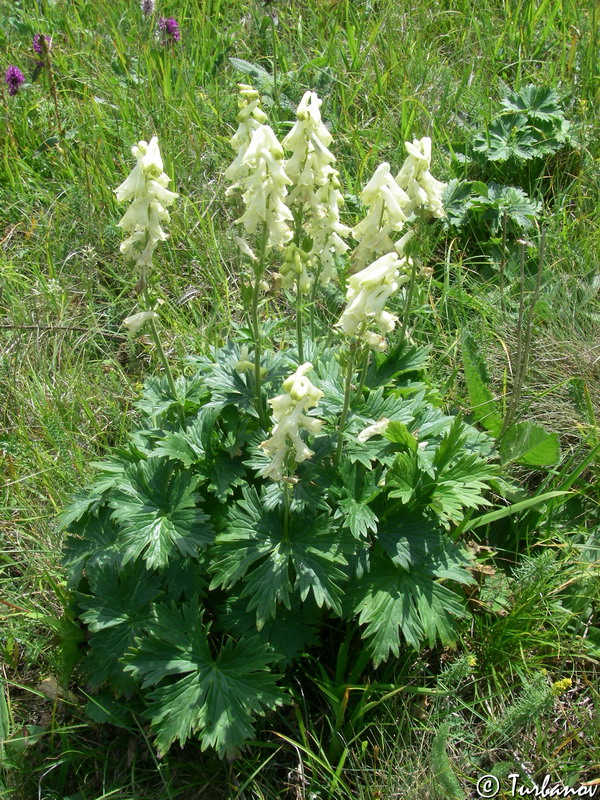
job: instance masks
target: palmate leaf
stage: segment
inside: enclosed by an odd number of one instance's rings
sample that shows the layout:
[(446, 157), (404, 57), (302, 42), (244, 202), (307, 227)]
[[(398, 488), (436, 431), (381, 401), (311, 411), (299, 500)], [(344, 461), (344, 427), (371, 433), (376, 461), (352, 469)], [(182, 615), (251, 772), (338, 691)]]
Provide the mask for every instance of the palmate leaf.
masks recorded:
[(90, 575), (90, 594), (76, 594), (78, 603), (82, 610), (80, 617), (88, 626), (92, 636), (89, 643), (90, 648), (85, 665), (90, 674), (91, 686), (98, 686), (109, 680), (117, 690), (129, 690), (133, 687), (130, 678), (124, 672), (120, 660), (151, 619), (151, 603), (161, 594), (161, 581), (158, 575), (147, 571), (141, 563), (130, 563), (120, 573), (110, 564), (97, 569)]
[[(423, 566), (406, 570), (395, 566), (385, 554), (373, 554), (369, 573), (360, 582), (350, 586), (345, 600), (346, 610), (359, 615), (359, 623), (366, 626), (363, 635), (376, 667), (391, 655), (399, 656), (400, 632), (414, 649), (419, 649), (425, 638), (432, 647), (438, 638), (446, 645), (454, 643), (454, 619), (468, 616), (459, 596), (448, 588), (436, 581), (432, 572)], [(465, 571), (465, 583), (471, 579)]]
[(213, 746), (221, 756), (233, 756), (253, 732), (253, 718), (284, 702), (284, 694), (276, 685), (278, 676), (269, 672), (269, 665), (278, 657), (255, 638), (243, 639), (236, 644), (230, 638), (216, 656), (212, 655), (197, 600), (179, 608), (162, 604), (156, 606), (154, 619), (148, 628), (148, 634), (142, 637), (126, 668), (146, 687), (159, 684), (148, 696), (148, 713), (160, 755), (165, 753), (176, 739), (183, 745), (193, 732), (199, 732), (202, 750)]
[(398, 386), (397, 376), (409, 373), (416, 373), (422, 371), (426, 365), (430, 348), (411, 345), (405, 340), (385, 354), (377, 352), (370, 361), (366, 376), (365, 385), (371, 389), (389, 385)]
[(110, 504), (113, 509), (113, 519), (121, 523), (119, 541), (122, 547), (124, 563), (141, 555), (149, 567), (164, 568), (172, 555), (179, 554), (194, 557), (213, 540), (213, 531), (207, 517), (196, 505), (195, 489), (199, 478), (190, 473), (178, 471), (168, 459), (153, 459), (126, 469), (126, 479), (117, 491), (113, 492)]
[(510, 92), (502, 101), (502, 106), (509, 112), (525, 113), (529, 117), (533, 117), (540, 120), (552, 120), (563, 116), (558, 93), (553, 89), (546, 87), (538, 87), (530, 84), (523, 87), (517, 92)]
[(68, 575), (67, 584), (71, 589), (78, 584), (82, 577), (84, 569), (93, 570), (109, 565), (116, 570), (120, 568), (122, 559), (118, 542), (118, 528), (111, 519), (111, 511), (106, 506), (98, 511), (98, 516), (88, 515), (82, 520), (71, 525), (71, 532), (64, 545), (62, 563), (67, 569)]
[(541, 154), (536, 147), (536, 138), (527, 122), (527, 118), (524, 114), (512, 113), (497, 118), (490, 126), (488, 131), (475, 134), (473, 147), (475, 151), (484, 154), (489, 161), (506, 161), (510, 159), (521, 160), (529, 160)]
[[(277, 618), (268, 620), (258, 634), (258, 640), (269, 647), (278, 657), (277, 664), (280, 669), (288, 665), (301, 653), (308, 648), (317, 644), (319, 640), (318, 628), (319, 614), (317, 604), (306, 601), (301, 602), (300, 596), (292, 596), (291, 608), (280, 607), (277, 612)], [(256, 614), (247, 610), (245, 601), (236, 597), (229, 597), (217, 611), (217, 624), (219, 629), (238, 637), (256, 636)]]
[(175, 382), (176, 396), (173, 395), (168, 379), (164, 377), (147, 379), (142, 395), (136, 405), (146, 418), (156, 421), (160, 418), (177, 418), (180, 408), (183, 407), (185, 414), (194, 414), (203, 406), (207, 398), (207, 388), (201, 375), (195, 375), (189, 378), (182, 376), (178, 377)]
[(338, 530), (332, 530), (326, 514), (316, 517), (303, 513), (290, 515), (288, 532), (284, 532), (282, 514), (265, 509), (255, 489), (244, 488), (244, 497), (228, 509), (228, 519), (212, 550), (214, 576), (209, 588), (221, 587), (228, 590), (242, 580), (241, 598), (250, 598), (246, 609), (255, 611), (259, 631), (267, 621), (276, 617), (277, 606), (282, 604), (289, 609), (292, 590), (298, 590), (303, 601), (311, 592), (319, 607), (325, 605), (340, 613), (340, 584), (346, 577), (340, 567), (347, 565), (342, 546), (342, 538)]
[(200, 409), (195, 418), (185, 430), (168, 432), (157, 444), (150, 457), (160, 457), (165, 456), (172, 459), (181, 461), (185, 467), (202, 462), (211, 450), (211, 439), (216, 420), (219, 414), (219, 409), (207, 405)]

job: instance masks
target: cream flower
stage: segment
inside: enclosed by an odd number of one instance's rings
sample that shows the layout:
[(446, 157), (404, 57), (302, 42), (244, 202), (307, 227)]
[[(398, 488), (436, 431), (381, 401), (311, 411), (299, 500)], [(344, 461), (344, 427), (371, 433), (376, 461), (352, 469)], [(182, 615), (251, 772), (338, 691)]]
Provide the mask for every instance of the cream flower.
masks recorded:
[(282, 248), (291, 240), (293, 235), (288, 223), (293, 217), (285, 201), (288, 186), (292, 182), (285, 172), (283, 150), (272, 129), (264, 123), (266, 116), (258, 107), (258, 92), (241, 83), (238, 120), (241, 126), (230, 141), (237, 153), (235, 160), (225, 172), (225, 176), (235, 183), (227, 190), (226, 195), (241, 193), (246, 212), (236, 221), (243, 225), (247, 233), (253, 234), (264, 224), (266, 228), (268, 248)]
[(139, 312), (124, 319), (123, 326), (127, 328), (129, 333), (133, 335), (137, 334), (145, 324), (148, 321), (152, 319), (158, 319), (158, 314), (152, 311), (146, 311), (142, 312)]
[[(335, 274), (334, 253), (342, 254), (349, 248), (344, 240), (351, 230), (340, 222), (339, 208), (343, 203), (343, 197), (340, 191), (339, 172), (332, 166), (336, 159), (329, 149), (332, 141), (332, 135), (322, 122), (320, 110), (322, 102), (314, 92), (306, 91), (296, 111), (297, 121), (282, 142), (284, 148), (292, 153), (286, 162), (285, 170), (294, 185), (286, 202), (291, 208), (295, 204), (302, 210), (305, 220), (306, 230), (312, 241), (312, 246), (309, 254), (312, 271), (317, 271), (320, 262), (320, 283), (327, 284)], [(300, 291), (307, 292), (311, 281), (305, 264), (303, 274), (303, 286), (299, 285)], [(285, 279), (282, 285), (287, 289)]]
[(445, 216), (442, 198), (442, 193), (446, 184), (436, 180), (430, 173), (431, 159), (431, 138), (424, 137), (420, 140), (415, 140), (411, 143), (405, 141), (405, 146), (409, 154), (396, 178), (397, 185), (406, 192), (410, 199), (405, 209), (407, 215), (421, 209), (438, 218)]
[(367, 208), (367, 216), (352, 229), (352, 235), (359, 243), (353, 254), (353, 260), (357, 267), (362, 267), (375, 256), (393, 251), (395, 247), (391, 234), (402, 229), (407, 218), (406, 208), (410, 201), (408, 194), (399, 186), (392, 176), (389, 163), (385, 162), (379, 166), (361, 194), (361, 198)]
[(167, 209), (179, 195), (166, 188), (171, 179), (163, 170), (163, 164), (156, 135), (149, 143), (141, 141), (131, 149), (137, 161), (136, 165), (128, 177), (115, 191), (118, 202), (133, 201), (123, 217), (117, 224), (130, 236), (120, 245), (121, 252), (128, 258), (134, 259), (139, 266), (150, 268), (156, 243), (166, 239), (169, 235), (162, 229), (162, 223), (168, 222), (170, 218)]
[(409, 275), (405, 274), (410, 262), (406, 259), (399, 257), (397, 253), (388, 253), (349, 278), (346, 297), (347, 305), (336, 325), (348, 335), (358, 335), (371, 347), (380, 350), (385, 348), (385, 339), (374, 332), (366, 329), (369, 324), (375, 323), (382, 334), (391, 332), (394, 328), (398, 318), (383, 309), (390, 296), (397, 292), (400, 286), (409, 281)]
[(316, 436), (325, 422), (304, 413), (317, 405), (323, 395), (322, 391), (315, 387), (306, 375), (312, 368), (312, 364), (307, 362), (298, 367), (296, 371), (284, 381), (282, 389), (284, 393), (268, 401), (272, 409), (275, 424), (271, 437), (260, 444), (261, 449), (272, 459), (261, 474), (276, 481), (283, 479), (288, 454), (293, 451), (294, 460), (299, 463), (311, 457), (313, 453), (304, 442), (300, 434), (303, 430)]
[(368, 426), (359, 433), (357, 437), (358, 441), (364, 443), (374, 436), (381, 435), (386, 431), (390, 421), (388, 418), (382, 417), (379, 421)]

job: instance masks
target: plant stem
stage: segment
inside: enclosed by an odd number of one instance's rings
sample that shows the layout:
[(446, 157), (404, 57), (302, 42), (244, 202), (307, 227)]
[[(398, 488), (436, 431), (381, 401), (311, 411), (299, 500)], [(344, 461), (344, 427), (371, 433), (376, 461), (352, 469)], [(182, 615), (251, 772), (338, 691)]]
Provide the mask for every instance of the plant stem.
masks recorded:
[(334, 464), (338, 467), (341, 457), (343, 442), (343, 433), (349, 408), (352, 381), (354, 370), (354, 364), (356, 349), (356, 343), (353, 342), (350, 347), (350, 352), (347, 370), (343, 406), (339, 424), (338, 442)]
[(61, 122), (59, 110), (58, 96), (53, 73), (51, 57), (47, 42), (45, 36), (42, 35), (39, 41), (41, 48), (42, 59), (47, 72), (49, 86), (53, 101), (59, 137), (64, 138), (64, 133)]
[(283, 530), (283, 538), (285, 542), (289, 537), (289, 528), (290, 506), (289, 485), (288, 481), (284, 479), (284, 507)]
[(254, 370), (256, 401), (256, 409), (262, 426), (266, 430), (268, 426), (268, 418), (263, 401), (261, 389), (262, 378), (261, 377), (261, 359), (262, 353), (258, 311), (260, 292), (260, 283), (264, 271), (267, 237), (267, 230), (266, 223), (264, 223), (261, 235), (259, 257), (257, 264), (254, 271), (254, 279), (253, 294), (251, 312), (251, 321), (254, 337)]
[(361, 370), (361, 375), (359, 385), (356, 394), (356, 398), (360, 401), (365, 384), (370, 358), (370, 352), (367, 346), (364, 353)]
[(302, 292), (300, 286), (300, 279), (298, 276), (297, 283), (297, 297), (296, 320), (297, 341), (299, 365), (304, 364), (303, 328), (302, 330)]
[(412, 305), (412, 301), (414, 292), (414, 288), (416, 280), (417, 262), (414, 258), (412, 266), (410, 279), (403, 315), (402, 327), (400, 337), (400, 343), (404, 343), (407, 327), (409, 313)]
[[(158, 354), (163, 366), (171, 392), (174, 398), (178, 400), (180, 405), (180, 414), (183, 423), (183, 406), (179, 400), (178, 394), (173, 376), (167, 356), (162, 345), (156, 324), (154, 318), (150, 318), (150, 333)], [(146, 310), (153, 310), (147, 286), (144, 279), (143, 294)]]

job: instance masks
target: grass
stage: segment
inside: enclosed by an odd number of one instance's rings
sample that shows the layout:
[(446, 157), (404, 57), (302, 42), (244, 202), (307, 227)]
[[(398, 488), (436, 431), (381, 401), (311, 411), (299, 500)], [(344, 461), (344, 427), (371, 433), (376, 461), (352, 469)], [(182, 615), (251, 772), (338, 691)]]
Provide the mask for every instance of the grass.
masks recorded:
[[(282, 135), (305, 88), (313, 88), (324, 98), (323, 113), (332, 128), (345, 193), (356, 195), (382, 159), (400, 166), (406, 137), (432, 135), (436, 176), (448, 179), (452, 168), (448, 147), (493, 117), (504, 88), (533, 83), (558, 87), (580, 143), (575, 161), (556, 166), (554, 195), (544, 215), (547, 243), (542, 284), (533, 319), (533, 347), (519, 413), (560, 432), (565, 467), (556, 467), (557, 483), (574, 473), (597, 441), (600, 403), (598, 165), (598, 11), (593, 3), (483, 0), (420, 4), (387, 0), (295, 0), (284, 5), (216, 1), (158, 3), (153, 20), (143, 19), (138, 3), (0, 2), (2, 68), (17, 63), (29, 80), (18, 96), (4, 98), (0, 160), (0, 455), (4, 469), (0, 497), (0, 648), (6, 707), (0, 707), (0, 797), (75, 800), (178, 798), (425, 797), (473, 796), (477, 776), (506, 763), (534, 778), (550, 771), (556, 780), (593, 781), (598, 775), (597, 667), (600, 654), (593, 613), (598, 590), (589, 566), (597, 559), (598, 505), (594, 460), (572, 484), (574, 498), (552, 515), (522, 518), (521, 566), (509, 530), (504, 541), (479, 541), (499, 553), (472, 599), (473, 627), (462, 629), (457, 652), (408, 653), (377, 677), (371, 701), (399, 686), (421, 687), (426, 693), (400, 692), (361, 715), (361, 701), (352, 696), (342, 712), (347, 675), (323, 688), (323, 677), (298, 675), (298, 706), (268, 721), (256, 747), (232, 764), (222, 764), (192, 745), (158, 762), (141, 721), (135, 731), (95, 725), (84, 715), (85, 685), (49, 691), (43, 679), (64, 671), (54, 633), (67, 600), (55, 517), (72, 490), (90, 478), (95, 461), (126, 437), (141, 380), (159, 369), (149, 338), (127, 341), (120, 322), (136, 309), (133, 277), (119, 255), (118, 211), (112, 191), (129, 171), (131, 144), (156, 132), (180, 198), (172, 215), (171, 236), (159, 255), (162, 335), (175, 372), (181, 370), (184, 355), (225, 339), (233, 324), (241, 322), (243, 278), (229, 233), (234, 213), (224, 202), (223, 170), (231, 158), (236, 81), (250, 79), (234, 70), (227, 58), (242, 58), (267, 70), (275, 78), (269, 117)], [(494, 394), (509, 398), (516, 341), (519, 277), (509, 269), (502, 289), (480, 251), (435, 229), (423, 247), (434, 274), (416, 287), (411, 336), (433, 346), (431, 377), (445, 389), (450, 405), (468, 407), (462, 376), (460, 337), (465, 326), (473, 329), (487, 357)], [(56, 106), (46, 74), (30, 81), (35, 65), (30, 40), (36, 32), (51, 34)], [(157, 17), (173, 15), (181, 22), (182, 43), (162, 48), (154, 39)], [(477, 665), (452, 678), (452, 694), (437, 694), (463, 653), (475, 656)], [(572, 686), (549, 700), (541, 669), (554, 681), (569, 676)], [(544, 476), (517, 471), (516, 479), (535, 486)], [(527, 583), (522, 570), (535, 563), (545, 568)], [(333, 319), (338, 309), (335, 296), (320, 313)], [(286, 308), (273, 291), (271, 308)]]

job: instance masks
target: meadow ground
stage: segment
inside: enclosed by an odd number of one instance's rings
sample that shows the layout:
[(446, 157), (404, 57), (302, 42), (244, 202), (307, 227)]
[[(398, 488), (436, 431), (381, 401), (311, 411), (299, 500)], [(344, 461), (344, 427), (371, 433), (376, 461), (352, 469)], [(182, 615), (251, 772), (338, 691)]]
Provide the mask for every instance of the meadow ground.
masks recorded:
[[(476, 781), (492, 772), (509, 798), (511, 772), (526, 784), (544, 779), (597, 788), (600, 766), (597, 706), (600, 639), (597, 628), (598, 468), (600, 389), (600, 308), (598, 7), (588, 0), (455, 0), (415, 3), (381, 0), (263, 3), (167, 0), (147, 16), (134, 0), (0, 2), (1, 73), (14, 64), (26, 78), (13, 96), (4, 81), (0, 149), (0, 464), (0, 682), (0, 796), (20, 800), (149, 800), (153, 798), (443, 798), (478, 797)], [(470, 411), (473, 404), (462, 366), (466, 332), (486, 357), (490, 389), (504, 413), (539, 422), (560, 435), (561, 460), (551, 468), (512, 467), (513, 478), (532, 491), (566, 489), (569, 501), (505, 523), (505, 549), (481, 538), (477, 547), (493, 546), (500, 555), (485, 566), (472, 621), (461, 629), (457, 650), (407, 651), (375, 676), (375, 689), (353, 705), (344, 683), (326, 682), (310, 661), (298, 675), (303, 702), (268, 719), (255, 747), (225, 764), (191, 744), (158, 760), (142, 720), (136, 729), (95, 724), (85, 716), (86, 688), (75, 669), (67, 683), (58, 639), (70, 636), (62, 611), (68, 602), (57, 517), (72, 491), (91, 479), (94, 462), (124, 440), (136, 415), (133, 405), (145, 378), (160, 370), (150, 337), (128, 338), (121, 321), (136, 310), (135, 277), (119, 252), (121, 214), (112, 191), (131, 169), (130, 145), (156, 133), (179, 199), (158, 261), (162, 333), (174, 372), (182, 370), (184, 356), (223, 342), (242, 316), (239, 258), (230, 234), (235, 211), (225, 201), (224, 169), (231, 162), (237, 83), (240, 79), (263, 91), (271, 124), (283, 136), (305, 89), (318, 91), (334, 139), (349, 221), (357, 215), (360, 191), (381, 160), (400, 166), (407, 138), (432, 136), (435, 176), (521, 187), (539, 204), (533, 225), (519, 229), (519, 210), (496, 203), (468, 225), (433, 225), (422, 255), (431, 273), (416, 285), (410, 327), (415, 342), (432, 346), (428, 375), (447, 407)], [(556, 90), (571, 131), (563, 146), (539, 159), (478, 162), (465, 156), (479, 131), (489, 132), (508, 92), (531, 84)], [(516, 409), (511, 406), (525, 322), (530, 323), (529, 363)], [(539, 249), (540, 231), (545, 231), (538, 282), (537, 262), (520, 261), (519, 231)], [(31, 41), (38, 32), (51, 37), (51, 69), (40, 68)], [(160, 42), (159, 17), (177, 18), (181, 39)], [(333, 292), (318, 307), (323, 322), (336, 318), (343, 295)], [(288, 301), (272, 290), (264, 313), (286, 315)]]

